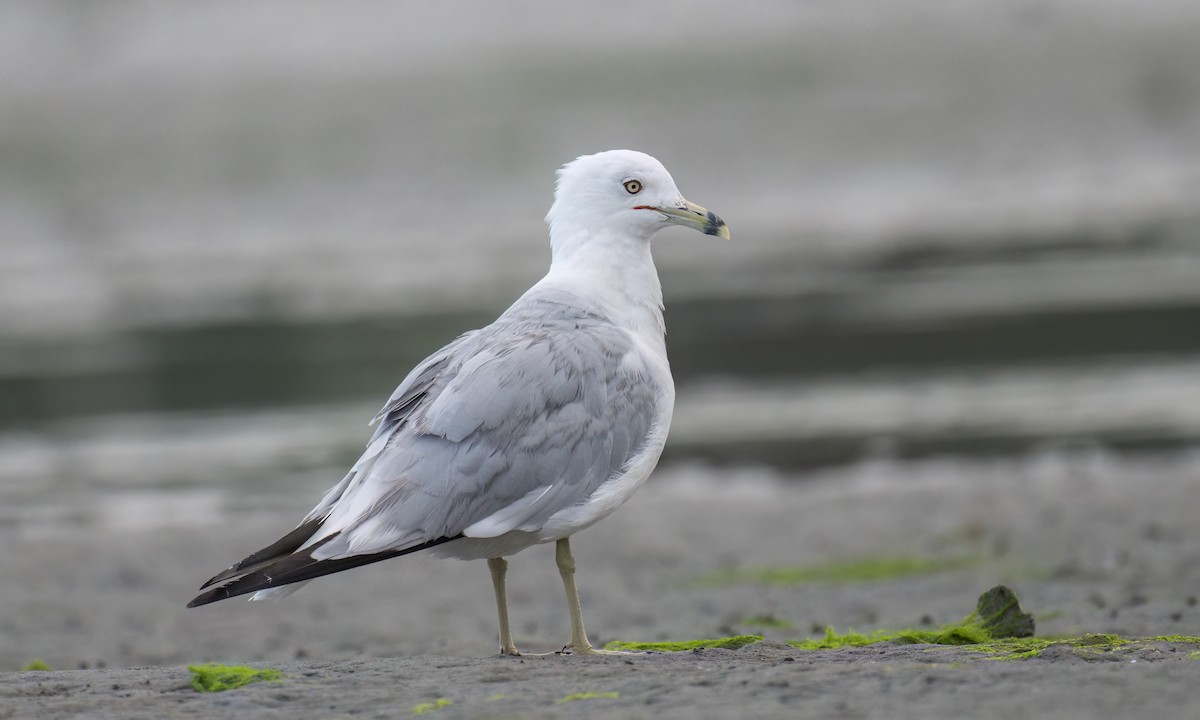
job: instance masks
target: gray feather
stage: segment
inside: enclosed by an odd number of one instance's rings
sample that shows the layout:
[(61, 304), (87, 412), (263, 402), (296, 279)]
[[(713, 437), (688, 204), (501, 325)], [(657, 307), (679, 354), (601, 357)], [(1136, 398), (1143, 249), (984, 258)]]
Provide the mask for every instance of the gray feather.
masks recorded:
[(516, 304), (492, 325), (459, 338), (418, 366), (398, 388), (376, 418), (380, 423), (364, 456), (341, 484), (330, 491), (309, 517), (327, 516), (308, 544), (338, 534), (317, 550), (318, 559), (394, 550), (460, 534), (469, 527), (504, 510), (502, 516), (481, 529), (485, 537), (515, 528), (531, 532), (557, 511), (584, 502), (602, 483), (619, 473), (645, 440), (656, 415), (657, 388), (637, 355), (631, 335), (572, 304), (542, 298)]

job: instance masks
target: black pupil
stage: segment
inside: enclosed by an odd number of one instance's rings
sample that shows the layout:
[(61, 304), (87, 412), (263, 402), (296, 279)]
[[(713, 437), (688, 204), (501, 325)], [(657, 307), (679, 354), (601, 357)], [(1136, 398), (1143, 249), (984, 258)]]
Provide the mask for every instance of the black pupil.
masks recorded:
[(640, 184), (635, 181), (630, 181), (626, 183), (626, 189), (631, 193), (637, 193), (640, 189)]

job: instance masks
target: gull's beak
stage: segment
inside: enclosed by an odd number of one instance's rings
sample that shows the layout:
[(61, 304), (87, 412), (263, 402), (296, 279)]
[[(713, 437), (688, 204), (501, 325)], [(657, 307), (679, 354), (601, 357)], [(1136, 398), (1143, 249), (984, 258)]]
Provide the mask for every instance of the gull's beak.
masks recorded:
[(693, 228), (706, 234), (718, 236), (728, 240), (731, 235), (726, 224), (719, 216), (703, 207), (681, 198), (679, 204), (674, 206), (638, 206), (637, 209), (647, 209), (656, 211), (663, 215), (668, 222)]

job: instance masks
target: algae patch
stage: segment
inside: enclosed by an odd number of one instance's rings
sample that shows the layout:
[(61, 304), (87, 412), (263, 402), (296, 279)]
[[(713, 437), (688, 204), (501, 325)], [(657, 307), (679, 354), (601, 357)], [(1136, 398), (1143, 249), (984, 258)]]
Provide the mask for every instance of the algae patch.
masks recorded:
[(1196, 644), (1200, 644), (1200, 636), (1193, 636), (1187, 635), (1175, 634), (1173, 635), (1164, 635), (1151, 637), (1146, 639), (1158, 642), (1173, 643)]
[(20, 669), (23, 671), (51, 671), (52, 669), (50, 665), (40, 659), (35, 659)]
[(612, 691), (604, 692), (598, 692), (586, 691), (588, 692), (573, 693), (565, 696), (556, 701), (556, 704), (563, 704), (576, 701), (595, 699), (619, 699), (620, 695), (619, 692)]
[(266, 681), (271, 682), (278, 682), (282, 680), (283, 674), (278, 670), (270, 668), (257, 669), (246, 666), (234, 666), (211, 663), (202, 665), (189, 665), (188, 670), (192, 673), (191, 684), (197, 692), (217, 692), (239, 688), (251, 683)]
[[(1075, 637), (1033, 638), (1034, 618), (1022, 611), (1015, 593), (1003, 586), (998, 586), (981, 595), (976, 610), (959, 623), (936, 630), (879, 630), (868, 633), (839, 633), (828, 627), (824, 638), (793, 641), (788, 644), (799, 649), (814, 650), (870, 645), (878, 643), (956, 645), (969, 652), (982, 654), (996, 660), (1022, 660), (1038, 657), (1051, 647), (1065, 647), (1078, 657), (1089, 660), (1117, 653), (1136, 659), (1139, 653), (1157, 644), (1200, 645), (1200, 636), (1173, 635), (1142, 638), (1127, 638), (1115, 634), (1091, 633)], [(1200, 659), (1200, 650), (1189, 654), (1189, 658)]]
[(1004, 639), (1027, 638), (1033, 635), (1035, 625), (1033, 616), (1021, 610), (1016, 594), (1006, 586), (996, 586), (979, 597), (976, 609), (959, 623), (946, 626), (937, 630), (906, 629), (897, 631), (879, 630), (867, 634), (851, 632), (840, 634), (828, 627), (824, 638), (793, 641), (789, 645), (806, 650), (833, 649), (849, 646), (862, 646), (885, 642), (901, 644), (978, 645)]
[(932, 574), (960, 568), (975, 562), (974, 558), (964, 557), (950, 558), (899, 557), (895, 558), (868, 558), (847, 562), (805, 567), (775, 567), (736, 569), (719, 571), (703, 576), (698, 580), (701, 584), (718, 586), (751, 583), (770, 585), (793, 585), (813, 583), (828, 583), (832, 584), (876, 581), (908, 576)]
[[(1006, 587), (997, 586), (981, 595), (975, 610), (960, 622), (935, 630), (906, 629), (897, 631), (877, 630), (867, 634), (854, 632), (838, 633), (832, 628), (827, 628), (824, 638), (790, 641), (793, 647), (806, 650), (833, 649), (850, 646), (862, 646), (885, 642), (904, 644), (978, 645), (1006, 638), (1021, 638), (1031, 636), (1034, 631), (1034, 618), (1022, 611), (1015, 593)], [(684, 641), (646, 642), (613, 641), (605, 645), (605, 649), (635, 651), (677, 652), (702, 648), (716, 648), (737, 649), (764, 639), (758, 635), (740, 635), (725, 638)]]
[(705, 639), (685, 641), (641, 642), (612, 641), (604, 645), (604, 649), (611, 650), (666, 652), (676, 652), (706, 648), (715, 648), (736, 650), (755, 642), (761, 641), (764, 637), (757, 635), (739, 635), (716, 639)]
[(877, 630), (866, 634), (849, 631), (845, 633), (837, 633), (832, 627), (826, 629), (826, 635), (822, 638), (791, 641), (788, 644), (799, 649), (810, 650), (833, 649), (864, 646), (887, 642), (898, 644), (919, 644), (966, 645), (983, 643), (992, 640), (991, 636), (977, 628), (960, 626), (949, 626), (940, 630), (927, 630), (907, 629), (895, 631), (891, 630)]
[(977, 646), (965, 648), (970, 651), (987, 654), (998, 660), (1020, 660), (1038, 657), (1047, 649), (1054, 646), (1064, 646), (1073, 648), (1076, 655), (1083, 657), (1105, 654), (1125, 645), (1137, 643), (1134, 639), (1124, 638), (1114, 634), (1089, 633), (1078, 637), (1002, 639), (992, 642), (982, 643)]
[[(1136, 652), (1157, 643), (1200, 644), (1200, 638), (1187, 636), (1167, 636), (1143, 638), (1132, 638), (1106, 633), (1089, 633), (1074, 637), (1021, 637), (993, 638), (971, 643), (936, 643), (936, 639), (923, 638), (921, 631), (906, 631), (894, 632), (880, 631), (869, 635), (848, 633), (845, 637), (834, 633), (832, 639), (804, 641), (790, 644), (803, 649), (820, 649), (854, 645), (872, 644), (878, 642), (953, 644), (960, 645), (964, 651), (986, 655), (987, 659), (1004, 661), (1023, 660), (1039, 657), (1047, 650), (1053, 647), (1069, 647), (1074, 655), (1083, 659), (1095, 659), (1122, 650)], [(1200, 659), (1200, 650), (1189, 654), (1189, 658)], [(865, 638), (866, 642), (858, 641)]]
[(1015, 592), (1004, 586), (995, 586), (980, 596), (975, 611), (965, 619), (962, 624), (975, 626), (981, 628), (994, 638), (1019, 638), (1032, 637), (1035, 630), (1035, 621), (1032, 615), (1022, 610)]
[(446, 698), (439, 698), (435, 701), (417, 704), (412, 707), (412, 713), (418, 715), (430, 713), (447, 707), (452, 704), (452, 701)]

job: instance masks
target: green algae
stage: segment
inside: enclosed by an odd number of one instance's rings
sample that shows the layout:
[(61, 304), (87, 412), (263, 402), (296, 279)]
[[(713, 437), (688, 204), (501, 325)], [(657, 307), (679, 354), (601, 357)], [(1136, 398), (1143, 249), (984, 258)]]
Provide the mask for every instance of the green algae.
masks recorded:
[(993, 659), (1002, 660), (1023, 660), (1040, 656), (1046, 650), (1055, 646), (1063, 646), (1073, 648), (1076, 654), (1083, 656), (1104, 654), (1123, 646), (1143, 642), (1148, 639), (1141, 640), (1103, 633), (1086, 633), (1076, 637), (1003, 639), (965, 648), (969, 651), (987, 654)]
[(556, 701), (556, 704), (564, 704), (575, 701), (595, 699), (618, 699), (620, 696), (619, 692), (612, 691), (600, 692), (587, 691), (583, 692), (569, 694)]
[(1128, 638), (1124, 638), (1116, 634), (1100, 633), (1087, 633), (1074, 640), (1072, 644), (1077, 647), (1092, 647), (1109, 649), (1122, 646), (1134, 641)]
[(960, 625), (976, 627), (983, 630), (993, 638), (1018, 638), (1033, 637), (1035, 629), (1035, 621), (1032, 615), (1022, 611), (1016, 593), (1001, 584), (992, 588), (981, 595), (977, 602), (976, 610), (964, 619)]
[(953, 626), (939, 631), (910, 630), (892, 631), (881, 630), (866, 634), (850, 632), (843, 634), (836, 633), (832, 628), (828, 629), (825, 638), (789, 642), (794, 647), (805, 650), (835, 649), (843, 647), (872, 645), (877, 643), (952, 645), (959, 646), (965, 651), (983, 654), (997, 660), (1019, 660), (1035, 658), (1052, 646), (1069, 646), (1079, 655), (1102, 654), (1126, 645), (1157, 640), (1153, 638), (1137, 639), (1108, 634), (1085, 634), (1077, 637), (1017, 638), (994, 638), (978, 628), (961, 628)]
[(1029, 637), (1033, 635), (1035, 622), (1031, 615), (1022, 611), (1015, 593), (1005, 586), (996, 586), (981, 595), (975, 610), (960, 622), (934, 630), (907, 629), (895, 631), (879, 630), (866, 634), (854, 632), (838, 633), (831, 627), (827, 628), (824, 638), (793, 641), (789, 645), (806, 650), (833, 649), (850, 646), (863, 646), (886, 642), (899, 644), (978, 645), (1001, 639)]
[[(1200, 645), (1200, 637), (1179, 635), (1148, 637), (1128, 637), (1107, 633), (1086, 633), (1082, 635), (1035, 638), (1003, 638), (962, 647), (966, 651), (984, 654), (995, 660), (1024, 660), (1038, 657), (1052, 647), (1069, 647), (1075, 655), (1085, 659), (1091, 659), (1108, 654), (1123, 648), (1134, 651), (1149, 647), (1153, 644), (1166, 643)], [(1200, 649), (1189, 654), (1189, 658), (1200, 659)]]
[(440, 710), (452, 704), (452, 701), (446, 698), (438, 698), (436, 701), (416, 704), (412, 708), (412, 713), (417, 715), (426, 714)]
[[(1200, 636), (1170, 635), (1141, 638), (1131, 638), (1109, 633), (1089, 633), (1074, 637), (1033, 637), (1034, 621), (1032, 616), (1022, 611), (1015, 593), (1003, 586), (997, 586), (980, 596), (975, 611), (958, 623), (935, 630), (878, 630), (868, 633), (847, 632), (839, 633), (828, 627), (824, 638), (793, 641), (788, 644), (803, 650), (817, 650), (870, 645), (879, 643), (949, 645), (960, 646), (964, 651), (983, 654), (994, 660), (1023, 660), (1038, 657), (1051, 647), (1066, 647), (1079, 657), (1092, 659), (1124, 648), (1128, 651), (1148, 647), (1153, 643), (1200, 645)], [(1200, 659), (1199, 650), (1188, 654), (1189, 658)]]
[(909, 576), (932, 574), (961, 568), (977, 561), (973, 557), (944, 558), (898, 557), (894, 558), (867, 558), (846, 562), (804, 567), (771, 567), (722, 570), (700, 577), (699, 582), (704, 585), (719, 586), (753, 583), (768, 585), (793, 585), (815, 583), (835, 584), (877, 581)]
[[(996, 660), (1023, 660), (1038, 657), (1051, 647), (1065, 647), (1081, 658), (1094, 659), (1121, 649), (1134, 652), (1157, 643), (1200, 645), (1200, 636), (1178, 635), (1132, 638), (1109, 633), (1089, 633), (1072, 637), (1033, 637), (1035, 624), (1032, 616), (1022, 611), (1015, 593), (1003, 586), (997, 586), (980, 596), (976, 610), (959, 622), (936, 630), (878, 630), (867, 633), (852, 632), (840, 633), (828, 627), (824, 637), (792, 641), (789, 645), (804, 650), (820, 650), (872, 645), (881, 643), (947, 645), (960, 646), (964, 651), (981, 654)], [(1193, 659), (1200, 659), (1200, 649), (1187, 655)]]
[(1175, 634), (1173, 635), (1163, 635), (1150, 637), (1145, 639), (1158, 642), (1195, 644), (1200, 644), (1200, 636), (1195, 636)]
[(872, 645), (887, 642), (898, 644), (970, 645), (991, 641), (992, 637), (985, 631), (977, 627), (954, 625), (938, 630), (905, 629), (901, 630), (877, 630), (865, 634), (852, 631), (838, 633), (831, 627), (826, 629), (826, 635), (822, 638), (790, 641), (788, 645), (804, 650), (836, 649), (844, 647), (855, 647)]
[(283, 674), (278, 670), (269, 668), (257, 669), (246, 666), (234, 666), (211, 663), (202, 665), (189, 665), (188, 670), (192, 673), (191, 684), (197, 692), (219, 692), (242, 687), (248, 684), (262, 681), (277, 682), (282, 680)]
[(1067, 639), (1039, 638), (1022, 638), (1020, 639), (1005, 639), (990, 641), (964, 647), (964, 650), (988, 655), (989, 659), (1002, 660), (1024, 660), (1039, 656), (1044, 651), (1051, 646), (1063, 643)]
[(20, 669), (22, 671), (51, 671), (52, 667), (41, 659), (35, 659)]
[[(1162, 643), (1200, 645), (1200, 636), (1170, 635), (1137, 638), (1108, 633), (1086, 633), (1079, 636), (1066, 636), (1046, 638), (1031, 638), (1000, 640), (964, 649), (988, 654), (999, 660), (1016, 660), (1037, 657), (1050, 647), (1063, 646), (1071, 648), (1076, 655), (1084, 658), (1106, 654), (1121, 648), (1142, 648), (1154, 643)], [(1200, 659), (1200, 650), (1189, 653), (1189, 658)]]
[(676, 652), (706, 648), (712, 649), (716, 648), (736, 650), (755, 642), (761, 641), (764, 637), (757, 635), (739, 635), (716, 639), (705, 639), (685, 641), (642, 642), (612, 641), (604, 645), (604, 649), (609, 650), (668, 652)]

